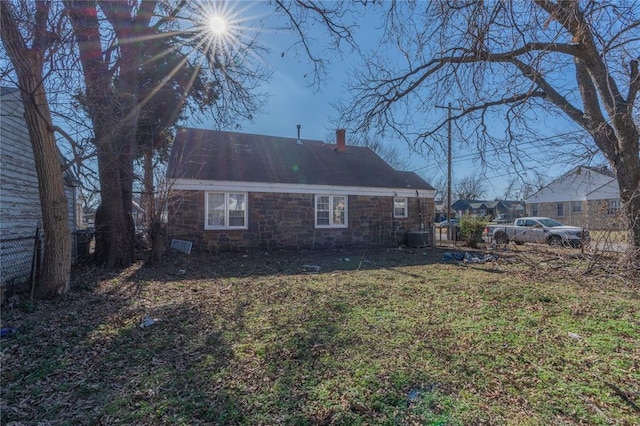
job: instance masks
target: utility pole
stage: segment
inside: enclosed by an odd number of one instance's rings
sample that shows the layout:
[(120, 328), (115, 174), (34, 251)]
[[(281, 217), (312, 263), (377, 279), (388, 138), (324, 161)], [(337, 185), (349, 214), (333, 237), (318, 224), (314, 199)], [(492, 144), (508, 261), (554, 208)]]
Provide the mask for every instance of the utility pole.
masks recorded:
[(453, 238), (453, 233), (451, 223), (451, 199), (452, 177), (452, 129), (451, 112), (453, 109), (460, 110), (460, 108), (453, 108), (450, 101), (447, 106), (440, 106), (436, 105), (436, 108), (448, 109), (448, 152), (447, 156), (448, 160), (447, 193), (447, 238), (451, 241)]

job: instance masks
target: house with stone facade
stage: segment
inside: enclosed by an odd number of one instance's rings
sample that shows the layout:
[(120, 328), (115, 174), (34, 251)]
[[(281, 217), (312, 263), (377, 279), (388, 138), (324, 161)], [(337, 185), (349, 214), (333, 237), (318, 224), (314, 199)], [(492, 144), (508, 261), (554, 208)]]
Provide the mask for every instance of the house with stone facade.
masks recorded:
[(167, 174), (171, 186), (168, 211), (168, 230), (170, 238), (191, 241), (195, 250), (216, 252), (259, 249), (300, 248), (312, 249), (357, 246), (397, 246), (406, 242), (408, 232), (432, 229), (435, 189), (415, 173), (395, 170), (369, 148), (357, 146), (346, 146), (345, 130), (337, 130), (335, 145), (320, 141), (188, 128), (178, 130), (170, 155)]
[(605, 167), (597, 167), (581, 166), (573, 169), (554, 180), (550, 184), (525, 199), (528, 215), (549, 217), (568, 225), (586, 227), (592, 230), (619, 229), (624, 226), (624, 218), (621, 211), (619, 187), (613, 173)]

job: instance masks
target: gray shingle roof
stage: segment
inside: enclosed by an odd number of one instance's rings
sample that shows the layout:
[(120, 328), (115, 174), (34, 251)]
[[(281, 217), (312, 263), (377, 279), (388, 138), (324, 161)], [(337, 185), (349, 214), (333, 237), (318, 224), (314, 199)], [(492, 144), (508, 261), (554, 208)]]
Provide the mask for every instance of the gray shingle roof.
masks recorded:
[(345, 152), (338, 152), (335, 144), (326, 144), (321, 141), (305, 140), (298, 141), (294, 138), (287, 138), (241, 133), (188, 128), (182, 128), (177, 133), (170, 155), (168, 173), (170, 179), (182, 178), (204, 180), (343, 186), (355, 186), (375, 188), (410, 188), (418, 190), (433, 190), (433, 187), (413, 172), (396, 171), (377, 155), (368, 148), (356, 146), (347, 146)]

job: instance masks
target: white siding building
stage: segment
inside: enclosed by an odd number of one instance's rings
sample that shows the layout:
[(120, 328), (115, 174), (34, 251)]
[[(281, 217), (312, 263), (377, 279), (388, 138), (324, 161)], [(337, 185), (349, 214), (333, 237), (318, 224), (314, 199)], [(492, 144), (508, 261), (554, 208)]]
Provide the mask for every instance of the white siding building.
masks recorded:
[[(41, 213), (38, 184), (32, 148), (24, 116), (24, 112), (19, 89), (0, 87), (0, 285), (7, 283), (19, 284), (30, 279), (34, 252), (36, 230), (41, 222)], [(73, 238), (76, 227), (77, 180), (67, 170), (64, 174), (65, 193), (68, 201), (68, 217), (71, 233), (69, 237)]]
[(569, 171), (526, 199), (527, 211), (529, 215), (550, 217), (568, 225), (587, 227), (591, 229), (616, 229), (622, 226), (623, 220), (620, 214), (620, 196), (618, 184), (612, 172), (605, 168), (598, 168), (582, 166)]

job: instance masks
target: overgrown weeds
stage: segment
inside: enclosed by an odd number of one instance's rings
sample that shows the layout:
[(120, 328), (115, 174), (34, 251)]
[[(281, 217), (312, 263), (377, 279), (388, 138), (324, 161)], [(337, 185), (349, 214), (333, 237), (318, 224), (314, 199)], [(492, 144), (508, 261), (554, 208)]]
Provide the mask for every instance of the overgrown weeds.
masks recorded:
[[(2, 311), (2, 325), (17, 328), (18, 333), (2, 341), (2, 423), (119, 424), (310, 424), (636, 424), (640, 413), (633, 407), (640, 399), (640, 300), (638, 282), (629, 272), (615, 278), (601, 269), (589, 268), (589, 258), (576, 250), (552, 251), (542, 247), (506, 247), (497, 262), (472, 264), (443, 262), (443, 249), (231, 254), (201, 257), (174, 256), (152, 269), (137, 265), (119, 274), (105, 275), (96, 270), (78, 271), (69, 300), (57, 303), (39, 303), (31, 313), (17, 308)], [(146, 315), (157, 321), (144, 329), (139, 324)]]

